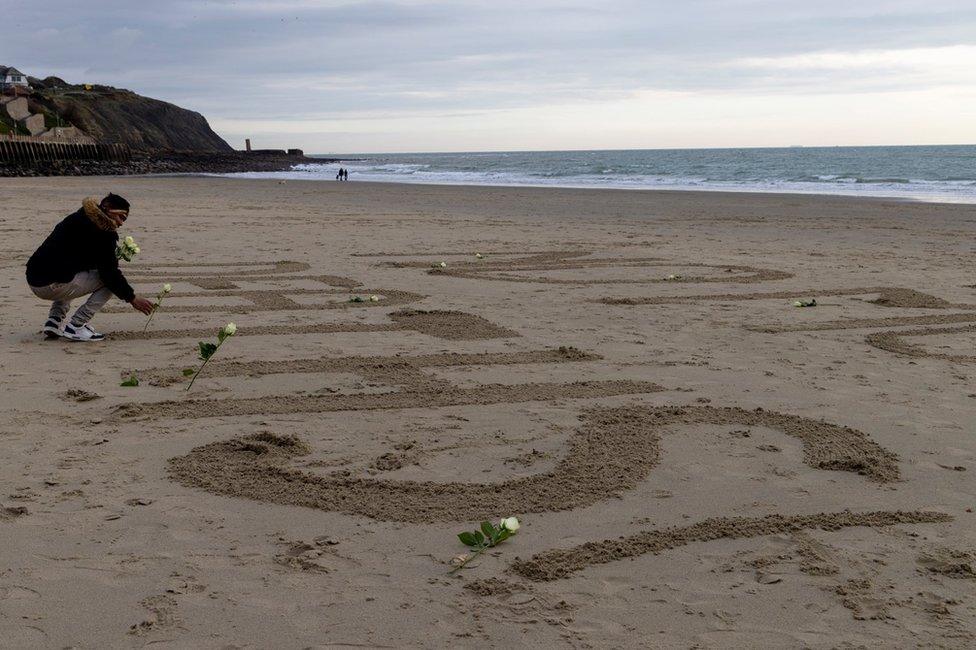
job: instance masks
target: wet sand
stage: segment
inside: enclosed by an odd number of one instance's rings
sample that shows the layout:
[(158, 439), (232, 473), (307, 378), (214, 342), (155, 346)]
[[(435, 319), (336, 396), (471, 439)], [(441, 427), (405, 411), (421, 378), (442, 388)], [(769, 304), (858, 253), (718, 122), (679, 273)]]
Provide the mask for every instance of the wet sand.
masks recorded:
[[(976, 292), (972, 280), (976, 206), (788, 195), (457, 187), (191, 178), (0, 179), (0, 358), (5, 379), (0, 430), (0, 647), (417, 647), (531, 645), (539, 647), (970, 647), (976, 640), (976, 388)], [(126, 195), (134, 207), (126, 228), (143, 250), (126, 271), (140, 292), (153, 297), (165, 281), (174, 287), (145, 333), (144, 317), (115, 300), (94, 322), (110, 339), (89, 345), (41, 339), (46, 308), (24, 285), (22, 264), (51, 227), (90, 193)], [(519, 534), (451, 576), (451, 561), (465, 551), (455, 534), (510, 514), (524, 522)], [(187, 393), (183, 370), (196, 364), (196, 345), (230, 320), (240, 328)], [(135, 373), (139, 387), (118, 385)], [(815, 297), (817, 307), (792, 306)]]

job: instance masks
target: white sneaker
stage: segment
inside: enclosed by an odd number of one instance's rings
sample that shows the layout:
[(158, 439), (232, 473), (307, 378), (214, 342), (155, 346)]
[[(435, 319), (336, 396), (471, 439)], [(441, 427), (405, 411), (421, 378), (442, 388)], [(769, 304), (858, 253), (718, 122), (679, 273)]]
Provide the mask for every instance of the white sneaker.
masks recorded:
[(75, 326), (69, 322), (64, 328), (62, 336), (67, 339), (74, 341), (82, 341), (86, 342), (93, 341), (99, 341), (105, 338), (103, 334), (99, 333), (86, 324), (81, 326)]
[(63, 336), (64, 323), (53, 318), (48, 318), (42, 329), (42, 331), (47, 339), (54, 339)]

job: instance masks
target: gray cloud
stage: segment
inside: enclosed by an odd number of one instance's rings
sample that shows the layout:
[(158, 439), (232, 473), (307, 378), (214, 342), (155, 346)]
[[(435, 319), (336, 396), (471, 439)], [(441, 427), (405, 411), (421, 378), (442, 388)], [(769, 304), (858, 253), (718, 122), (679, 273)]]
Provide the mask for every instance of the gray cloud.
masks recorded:
[(881, 66), (874, 70), (793, 70), (735, 64), (744, 59), (787, 57), (816, 52), (849, 52), (976, 45), (976, 8), (970, 0), (867, 0), (862, 2), (793, 0), (579, 1), (324, 1), (258, 0), (148, 3), (114, 0), (95, 2), (53, 0), (43, 3), (20, 3), (4, 9), (5, 32), (0, 48), (0, 63), (15, 65), (35, 76), (54, 74), (75, 82), (98, 82), (125, 87), (202, 111), (213, 120), (323, 119), (332, 116), (438, 114), (518, 108), (565, 102), (590, 102), (626, 97), (638, 91), (769, 93), (783, 92), (878, 91), (925, 87), (927, 77)]

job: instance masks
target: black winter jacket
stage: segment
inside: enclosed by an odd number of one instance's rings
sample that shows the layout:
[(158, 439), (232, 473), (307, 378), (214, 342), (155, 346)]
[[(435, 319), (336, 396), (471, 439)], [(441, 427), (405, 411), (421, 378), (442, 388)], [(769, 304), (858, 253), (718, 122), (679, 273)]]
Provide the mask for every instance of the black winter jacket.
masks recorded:
[(56, 283), (70, 282), (78, 272), (94, 270), (98, 271), (104, 284), (121, 300), (129, 302), (135, 297), (134, 291), (120, 270), (115, 252), (119, 238), (116, 232), (99, 229), (87, 216), (82, 208), (59, 223), (27, 262), (26, 276), (29, 286), (41, 287)]

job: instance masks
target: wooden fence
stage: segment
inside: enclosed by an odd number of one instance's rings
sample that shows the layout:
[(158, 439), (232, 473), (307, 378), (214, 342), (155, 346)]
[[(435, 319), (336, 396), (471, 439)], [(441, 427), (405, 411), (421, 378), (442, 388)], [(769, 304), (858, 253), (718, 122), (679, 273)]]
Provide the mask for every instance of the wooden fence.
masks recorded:
[(0, 163), (10, 163), (24, 165), (61, 161), (76, 161), (87, 160), (128, 162), (131, 157), (131, 149), (125, 144), (86, 144), (30, 141), (0, 138)]

